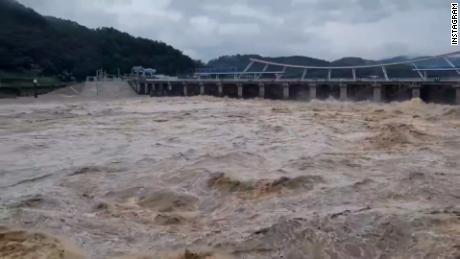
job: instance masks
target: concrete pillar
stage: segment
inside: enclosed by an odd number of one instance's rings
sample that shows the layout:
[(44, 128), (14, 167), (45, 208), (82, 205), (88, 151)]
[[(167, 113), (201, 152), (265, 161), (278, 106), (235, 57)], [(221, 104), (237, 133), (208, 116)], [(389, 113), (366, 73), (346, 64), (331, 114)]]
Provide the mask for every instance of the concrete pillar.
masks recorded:
[(203, 83), (200, 83), (200, 95), (205, 95), (205, 87)]
[(342, 101), (346, 101), (348, 99), (347, 90), (347, 85), (342, 83), (340, 85), (340, 100)]
[(455, 86), (456, 96), (456, 104), (460, 105), (460, 85), (456, 85), (458, 86)]
[(309, 85), (309, 87), (310, 99), (312, 100), (317, 98), (317, 84), (315, 83), (313, 83)]
[(265, 85), (262, 83), (260, 83), (259, 86), (259, 97), (261, 98), (265, 98)]
[(283, 98), (285, 99), (289, 99), (289, 84), (285, 83), (282, 84), (283, 90)]
[(218, 84), (217, 82), (218, 90), (218, 96), (223, 96), (223, 84), (219, 82)]
[(164, 96), (164, 85), (165, 84), (161, 83), (159, 85), (159, 94), (160, 96)]
[(240, 83), (238, 84), (237, 85), (238, 98), (243, 98), (243, 85)]
[(373, 101), (376, 102), (381, 102), (382, 100), (382, 86), (379, 84), (374, 84), (373, 87)]
[(154, 83), (152, 83), (151, 88), (149, 94), (150, 98), (151, 97), (155, 96), (156, 92), (156, 84)]
[(154, 88), (153, 86), (154, 91), (154, 95), (157, 96), (158, 94), (159, 89), (159, 85), (158, 84), (154, 84)]
[(413, 100), (415, 98), (420, 98), (421, 96), (421, 94), (420, 85), (414, 84), (411, 86), (412, 92), (412, 96)]
[(183, 83), (183, 94), (185, 97), (188, 96), (188, 85), (185, 83)]
[(168, 82), (168, 91), (171, 92), (172, 90), (172, 83), (170, 82)]
[(148, 84), (147, 85), (147, 94), (151, 96), (152, 90), (152, 84), (150, 83)]
[(140, 85), (139, 94), (143, 95), (144, 93), (145, 95), (145, 90), (146, 86), (145, 83), (141, 83)]

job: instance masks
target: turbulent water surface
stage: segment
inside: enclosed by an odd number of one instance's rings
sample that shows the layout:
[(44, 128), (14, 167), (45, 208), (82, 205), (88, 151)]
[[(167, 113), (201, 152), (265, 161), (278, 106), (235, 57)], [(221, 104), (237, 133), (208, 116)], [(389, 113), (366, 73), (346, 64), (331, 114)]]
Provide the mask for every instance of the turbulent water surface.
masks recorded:
[[(108, 98), (91, 98), (108, 90), (84, 87), (80, 96), (54, 95), (37, 99), (0, 100), (0, 225), (0, 258), (28, 257), (36, 251), (41, 258), (459, 258), (460, 251), (460, 107), (426, 104), (418, 100), (402, 103), (380, 104), (329, 101), (293, 102), (262, 100), (242, 100), (208, 97), (176, 97), (154, 98), (121, 95)], [(67, 241), (80, 248), (77, 255), (68, 248)]]

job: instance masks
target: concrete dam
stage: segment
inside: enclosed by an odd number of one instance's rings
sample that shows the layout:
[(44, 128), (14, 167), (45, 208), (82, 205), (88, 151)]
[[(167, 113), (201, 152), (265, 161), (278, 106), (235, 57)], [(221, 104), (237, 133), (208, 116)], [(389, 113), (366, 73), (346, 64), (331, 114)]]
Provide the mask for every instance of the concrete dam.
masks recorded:
[[(344, 101), (364, 101), (369, 100), (377, 102), (405, 101), (414, 98), (420, 98), (426, 102), (450, 104), (460, 104), (460, 69), (450, 60), (460, 52), (453, 52), (436, 56), (390, 63), (355, 66), (322, 67), (314, 66), (304, 66), (272, 62), (258, 59), (251, 59), (247, 67), (242, 72), (200, 72), (189, 78), (173, 78), (161, 79), (138, 76), (128, 79), (131, 86), (139, 95), (162, 96), (187, 96), (202, 95), (225, 96), (237, 98), (256, 98), (304, 100), (335, 98)], [(396, 66), (410, 66), (417, 77), (409, 78), (401, 78), (391, 77), (387, 69)], [(381, 77), (364, 77), (360, 78), (358, 73), (365, 69), (381, 69)], [(423, 67), (420, 64), (441, 59), (447, 65), (443, 67)], [(312, 71), (325, 71), (327, 75), (325, 78), (309, 78), (308, 74)], [(285, 75), (288, 69), (300, 71), (301, 76), (297, 78), (289, 78)], [(349, 71), (351, 78), (334, 78), (333, 75), (338, 71)], [(257, 64), (264, 67), (255, 71), (250, 68)], [(435, 73), (442, 73), (442, 76), (429, 76)], [(270, 72), (269, 67), (274, 68)]]

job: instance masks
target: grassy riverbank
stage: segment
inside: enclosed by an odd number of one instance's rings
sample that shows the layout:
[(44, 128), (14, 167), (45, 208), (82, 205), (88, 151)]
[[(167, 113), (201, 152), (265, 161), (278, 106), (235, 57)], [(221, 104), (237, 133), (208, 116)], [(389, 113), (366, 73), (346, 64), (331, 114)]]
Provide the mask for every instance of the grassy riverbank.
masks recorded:
[(14, 74), (0, 73), (0, 98), (16, 97), (21, 96), (29, 96), (34, 94), (34, 85), (33, 80), (37, 78), (37, 91), (39, 94), (43, 94), (65, 86), (69, 83), (68, 82), (64, 82), (55, 77), (42, 77), (38, 76), (36, 77), (30, 74)]

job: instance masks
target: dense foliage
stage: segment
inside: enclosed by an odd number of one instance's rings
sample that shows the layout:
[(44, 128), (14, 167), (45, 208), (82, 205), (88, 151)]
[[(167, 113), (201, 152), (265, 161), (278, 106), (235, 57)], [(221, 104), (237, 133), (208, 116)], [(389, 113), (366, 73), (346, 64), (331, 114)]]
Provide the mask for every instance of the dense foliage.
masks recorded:
[(171, 75), (192, 72), (197, 63), (179, 51), (164, 43), (130, 36), (129, 34), (120, 32), (112, 28), (89, 29), (74, 22), (50, 17), (45, 17), (22, 5), (13, 0), (0, 0), (0, 70), (11, 72), (28, 73), (32, 71), (44, 75), (54, 75), (71, 74), (80, 79), (95, 74), (96, 69), (103, 68), (110, 73), (117, 73), (119, 68), (121, 73), (128, 73), (132, 66), (138, 65), (156, 68), (158, 72)]

